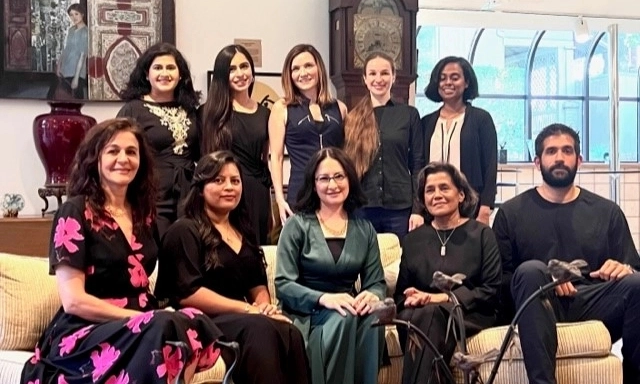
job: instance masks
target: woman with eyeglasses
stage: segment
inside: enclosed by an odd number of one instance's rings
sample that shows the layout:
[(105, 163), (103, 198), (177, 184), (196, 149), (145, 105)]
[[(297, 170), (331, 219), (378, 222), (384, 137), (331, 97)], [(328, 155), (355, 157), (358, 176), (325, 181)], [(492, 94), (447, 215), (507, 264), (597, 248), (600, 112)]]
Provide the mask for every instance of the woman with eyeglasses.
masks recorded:
[[(277, 249), (277, 262), (275, 282), (277, 296), (283, 306), (283, 310), (299, 328), (307, 341), (307, 349), (311, 366), (312, 383), (377, 384), (379, 362), (383, 344), (382, 328), (371, 328), (373, 318), (370, 314), (375, 303), (384, 297), (386, 289), (375, 228), (369, 221), (355, 216), (354, 212), (365, 200), (354, 166), (341, 149), (325, 148), (316, 153), (306, 167), (296, 206), (296, 214), (287, 220), (280, 236)], [(355, 284), (359, 275), (362, 287), (357, 290)]]

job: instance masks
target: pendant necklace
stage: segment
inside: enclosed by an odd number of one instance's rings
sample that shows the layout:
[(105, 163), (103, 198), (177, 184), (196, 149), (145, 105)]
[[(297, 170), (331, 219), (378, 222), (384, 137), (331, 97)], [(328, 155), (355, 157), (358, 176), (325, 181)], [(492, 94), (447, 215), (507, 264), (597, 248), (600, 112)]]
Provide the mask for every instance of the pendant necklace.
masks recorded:
[(437, 228), (434, 227), (436, 233), (438, 237), (438, 239), (441, 244), (440, 252), (440, 256), (443, 257), (446, 255), (446, 244), (448, 243), (456, 229), (460, 221), (460, 218), (456, 224), (456, 225), (448, 236), (443, 240)]

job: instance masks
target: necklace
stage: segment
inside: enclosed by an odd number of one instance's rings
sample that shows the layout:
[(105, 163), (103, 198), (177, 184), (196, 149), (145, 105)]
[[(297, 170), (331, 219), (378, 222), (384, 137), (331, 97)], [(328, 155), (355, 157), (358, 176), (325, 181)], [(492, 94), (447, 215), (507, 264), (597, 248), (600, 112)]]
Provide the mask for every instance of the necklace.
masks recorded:
[(446, 245), (449, 241), (457, 228), (459, 223), (460, 223), (460, 219), (459, 218), (456, 224), (456, 225), (448, 236), (443, 240), (441, 236), (440, 235), (439, 230), (434, 226), (435, 231), (438, 237), (438, 239), (441, 244), (440, 252), (440, 256), (443, 257), (446, 255)]
[(121, 217), (125, 215), (126, 213), (126, 209), (119, 208), (111, 206), (105, 206), (104, 209), (113, 217)]
[(322, 217), (318, 211), (317, 216), (322, 227), (330, 234), (334, 236), (341, 237), (345, 235), (347, 227), (348, 221), (348, 219), (345, 219), (343, 226), (338, 230), (335, 229), (328, 226), (324, 221)]
[(223, 231), (218, 230), (223, 238), (228, 243), (233, 240), (232, 239), (232, 234), (235, 235), (235, 233), (231, 226), (229, 222), (226, 222), (226, 224), (224, 233), (223, 235)]

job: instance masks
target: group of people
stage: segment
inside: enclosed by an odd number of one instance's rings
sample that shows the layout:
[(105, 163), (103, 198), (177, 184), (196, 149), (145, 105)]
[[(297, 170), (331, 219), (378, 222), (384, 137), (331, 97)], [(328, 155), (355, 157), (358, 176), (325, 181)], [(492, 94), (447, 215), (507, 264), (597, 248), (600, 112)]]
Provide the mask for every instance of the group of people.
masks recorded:
[[(392, 232), (402, 240), (402, 253), (395, 293), (398, 315), (421, 328), (449, 361), (457, 340), (446, 332), (453, 307), (448, 295), (432, 286), (434, 271), (467, 276), (453, 291), (461, 305), (467, 337), (497, 323), (501, 311), (521, 305), (530, 294), (551, 279), (544, 266), (549, 259), (586, 259), (592, 272), (583, 283), (563, 283), (549, 299), (553, 311), (541, 300), (527, 309), (519, 328), (530, 383), (555, 383), (555, 320), (602, 319), (614, 339), (624, 337), (625, 384), (640, 380), (640, 333), (634, 325), (640, 304), (640, 262), (624, 216), (618, 206), (573, 184), (580, 161), (580, 140), (571, 128), (557, 124), (544, 128), (536, 140), (536, 165), (543, 175), (543, 184), (505, 203), (497, 212), (493, 229), (488, 226), (496, 195), (497, 133), (489, 113), (470, 104), (478, 95), (478, 83), (469, 61), (456, 57), (443, 58), (433, 70), (425, 95), (443, 106), (421, 119), (416, 108), (392, 100), (390, 91), (395, 79), (394, 60), (379, 52), (364, 61), (363, 80), (369, 92), (351, 111), (330, 94), (326, 68), (318, 51), (308, 44), (295, 45), (286, 57), (282, 72), (283, 97), (269, 110), (250, 98), (256, 73), (251, 56), (242, 45), (228, 45), (217, 54), (206, 100), (201, 106), (185, 57), (171, 44), (158, 43), (141, 55), (121, 96), (126, 102), (117, 117), (92, 127), (76, 154), (68, 187), (68, 200), (59, 208), (53, 223), (49, 259), (58, 283), (62, 307), (36, 345), (35, 355), (25, 365), (21, 383), (184, 383), (223, 357), (237, 383), (377, 383), (379, 367), (384, 359), (384, 335), (371, 314), (387, 293), (376, 233)], [(434, 352), (414, 345), (400, 329), (404, 355), (403, 384), (435, 382)], [(275, 288), (280, 307), (271, 303), (263, 251), (271, 225), (271, 187), (283, 226), (278, 242)], [(292, 164), (285, 195), (283, 168), (285, 148)], [(158, 263), (156, 291), (150, 292), (149, 277)]]

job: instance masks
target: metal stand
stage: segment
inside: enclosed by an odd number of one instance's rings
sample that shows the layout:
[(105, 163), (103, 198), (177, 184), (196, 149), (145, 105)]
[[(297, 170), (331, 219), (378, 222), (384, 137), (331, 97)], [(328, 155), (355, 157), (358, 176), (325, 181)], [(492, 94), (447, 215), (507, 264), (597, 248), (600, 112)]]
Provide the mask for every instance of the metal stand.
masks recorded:
[(47, 198), (52, 196), (56, 198), (58, 206), (59, 208), (62, 203), (62, 196), (66, 196), (66, 185), (50, 185), (43, 188), (38, 188), (38, 194), (41, 199), (46, 203), (43, 209), (41, 209), (42, 217), (44, 217), (49, 207), (49, 202)]

